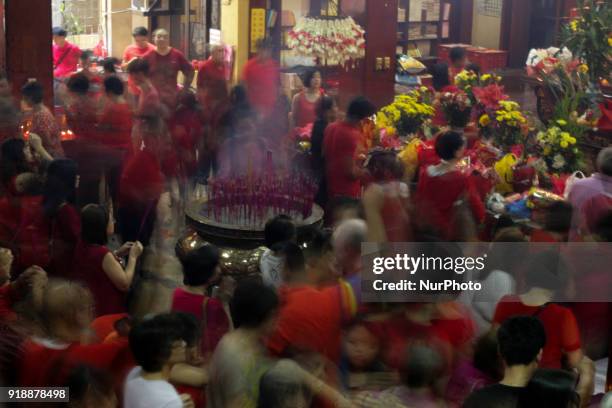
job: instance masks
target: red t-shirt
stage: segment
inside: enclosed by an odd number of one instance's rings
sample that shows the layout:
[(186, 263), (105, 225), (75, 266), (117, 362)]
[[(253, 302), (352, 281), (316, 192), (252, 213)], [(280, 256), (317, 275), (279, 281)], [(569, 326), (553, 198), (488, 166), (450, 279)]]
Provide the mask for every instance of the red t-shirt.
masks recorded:
[(19, 368), (19, 385), (23, 387), (62, 386), (73, 368), (81, 364), (85, 364), (89, 366), (103, 370), (109, 370), (117, 381), (123, 381), (123, 375), (134, 363), (130, 353), (128, 343), (125, 338), (120, 341), (106, 344), (83, 345), (75, 343), (66, 346), (52, 345), (48, 342), (27, 340), (23, 346), (23, 350)]
[(116, 287), (104, 271), (102, 266), (104, 257), (110, 252), (107, 247), (100, 245), (93, 245), (80, 241), (75, 250), (73, 265), (75, 278), (82, 281), (87, 284), (92, 293), (95, 303), (95, 316), (99, 316), (126, 312), (125, 298), (125, 294)]
[[(307, 98), (305, 92), (302, 91), (298, 96), (297, 111), (293, 113), (293, 119), (296, 127), (305, 127), (306, 125), (314, 123), (316, 119), (316, 106), (318, 99), (314, 102), (310, 102)], [(323, 95), (323, 90), (321, 90), (321, 95)]]
[(132, 111), (128, 103), (114, 103), (110, 102), (106, 107), (100, 118), (98, 126), (99, 128), (98, 136), (101, 143), (112, 148), (129, 150), (131, 146), (132, 116)]
[(177, 105), (177, 97), (178, 93), (177, 80), (177, 76), (180, 71), (187, 76), (193, 72), (193, 68), (191, 64), (179, 50), (171, 48), (169, 53), (165, 55), (160, 54), (156, 51), (149, 51), (143, 58), (150, 64), (150, 77), (151, 81), (159, 93), (161, 101), (172, 113)]
[(326, 128), (323, 143), (323, 148), (326, 166), (326, 171), (328, 186), (329, 197), (347, 196), (358, 199), (361, 195), (361, 184), (359, 179), (355, 179), (352, 175), (347, 172), (346, 165), (346, 161), (350, 159), (355, 160), (357, 155), (357, 149), (362, 137), (359, 128), (345, 122), (337, 122), (331, 124)]
[(95, 104), (89, 96), (80, 97), (66, 109), (66, 117), (67, 123), (70, 129), (74, 134), (75, 138), (83, 140), (95, 140), (97, 137), (96, 126), (98, 118)]
[(163, 191), (164, 178), (162, 174), (160, 162), (156, 156), (146, 149), (138, 152), (128, 160), (124, 167), (120, 180), (119, 195), (119, 207), (137, 209), (141, 209), (145, 208), (158, 200)]
[(561, 361), (563, 353), (575, 351), (581, 348), (580, 335), (577, 323), (573, 312), (568, 308), (552, 303), (547, 304), (545, 307), (529, 306), (523, 304), (518, 296), (514, 295), (506, 295), (501, 299), (496, 308), (494, 316), (493, 322), (497, 324), (501, 324), (507, 319), (514, 316), (537, 316), (542, 322), (544, 326), (546, 334), (546, 344), (544, 348), (540, 367), (547, 368), (561, 368)]
[(333, 362), (338, 363), (340, 357), (342, 326), (350, 317), (351, 313), (342, 293), (341, 286), (336, 285), (322, 289), (318, 289), (310, 286), (294, 287), (284, 286), (279, 289), (279, 295), (281, 303), (276, 330), (268, 340), (268, 348), (276, 355), (281, 356), (290, 347), (300, 351), (316, 352), (322, 354)]
[(252, 58), (246, 64), (243, 70), (243, 79), (246, 85), (249, 101), (254, 108), (264, 117), (268, 116), (273, 112), (278, 96), (279, 78), (279, 68), (277, 63), (273, 59), (268, 59), (263, 61), (257, 58)]
[[(135, 44), (132, 44), (126, 47), (123, 54), (123, 62), (126, 63), (130, 61), (134, 58), (141, 58), (149, 52), (155, 50), (155, 46), (147, 41), (146, 47), (142, 48)], [(128, 88), (129, 92), (137, 96), (139, 92), (132, 79), (128, 77)]]
[(227, 98), (227, 92), (226, 69), (224, 64), (218, 64), (213, 61), (212, 57), (207, 60), (200, 63), (198, 68), (197, 85), (198, 92), (201, 104), (206, 108), (213, 102)]
[(428, 166), (421, 171), (416, 197), (417, 213), (421, 219), (438, 229), (445, 237), (449, 237), (456, 233), (453, 219), (456, 214), (456, 208), (455, 203), (466, 198), (476, 222), (483, 222), (485, 214), (485, 208), (472, 179), (461, 171), (455, 170), (439, 175), (431, 175)]
[(64, 46), (60, 47), (55, 44), (52, 45), (53, 57), (53, 64), (54, 68), (53, 75), (57, 78), (65, 78), (76, 72), (81, 52), (78, 46), (66, 41)]
[(204, 301), (208, 299), (206, 306), (206, 328), (202, 327), (203, 331), (201, 350), (205, 354), (214, 350), (221, 339), (230, 329), (228, 317), (221, 302), (217, 299), (191, 293), (181, 288), (176, 288), (173, 294), (171, 310), (174, 311), (188, 313), (194, 316), (199, 322), (203, 322), (203, 317)]

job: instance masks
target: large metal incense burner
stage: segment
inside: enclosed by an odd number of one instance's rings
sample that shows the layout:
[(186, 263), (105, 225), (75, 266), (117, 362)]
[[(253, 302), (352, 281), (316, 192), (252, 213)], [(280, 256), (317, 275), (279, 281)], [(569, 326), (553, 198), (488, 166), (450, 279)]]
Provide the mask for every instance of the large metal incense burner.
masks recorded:
[(209, 184), (206, 197), (193, 200), (187, 204), (185, 214), (189, 229), (177, 243), (176, 252), (179, 257), (208, 243), (216, 245), (222, 249), (222, 269), (224, 273), (242, 277), (259, 273), (259, 258), (263, 252), (265, 223), (271, 218), (280, 214), (290, 215), (297, 225), (298, 235), (309, 227), (322, 225), (324, 212), (314, 201), (315, 185), (309, 178), (294, 173), (283, 176), (265, 176), (256, 179), (247, 177), (239, 178), (212, 180)]

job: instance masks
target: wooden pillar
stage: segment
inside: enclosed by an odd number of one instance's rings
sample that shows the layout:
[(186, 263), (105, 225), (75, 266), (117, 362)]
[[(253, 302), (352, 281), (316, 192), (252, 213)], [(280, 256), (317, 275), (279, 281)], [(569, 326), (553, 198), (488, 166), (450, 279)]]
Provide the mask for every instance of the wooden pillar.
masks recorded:
[(51, 0), (7, 0), (5, 5), (6, 55), (6, 69), (8, 77), (12, 84), (14, 93), (17, 98), (21, 87), (30, 79), (37, 79), (45, 88), (45, 103), (49, 106), (53, 106), (53, 86), (52, 33)]
[(503, 3), (501, 29), (500, 44), (500, 48), (508, 51), (508, 66), (515, 68), (524, 67), (529, 50), (530, 28), (532, 4), (531, 0), (505, 0)]

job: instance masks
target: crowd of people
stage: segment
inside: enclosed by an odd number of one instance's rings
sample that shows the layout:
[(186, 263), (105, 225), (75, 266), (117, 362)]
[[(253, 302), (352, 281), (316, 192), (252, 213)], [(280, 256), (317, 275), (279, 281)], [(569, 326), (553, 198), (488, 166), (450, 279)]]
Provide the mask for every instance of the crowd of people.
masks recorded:
[[(66, 30), (54, 28), (54, 91), (66, 124), (44, 105), (45, 88), (35, 80), (22, 85), (20, 107), (0, 85), (0, 227), (0, 385), (15, 387), (70, 387), (69, 407), (183, 408), (416, 407), (587, 407), (593, 401), (594, 365), (584, 349), (588, 341), (604, 344), (592, 357), (597, 359), (609, 351), (609, 304), (580, 309), (554, 303), (558, 280), (547, 279), (561, 261), (555, 253), (529, 254), (501, 263), (508, 269), (490, 268), (477, 277), (488, 289), (468, 299), (459, 295), (428, 303), (366, 303), (361, 300), (362, 243), (470, 241), (487, 240), (496, 243), (528, 242), (531, 237), (508, 217), (500, 217), (485, 235), (486, 214), (482, 195), (459, 165), (475, 144), (457, 129), (441, 131), (434, 139), (430, 159), (409, 180), (394, 152), (362, 150), (362, 126), (376, 111), (367, 99), (357, 96), (341, 114), (333, 98), (325, 94), (320, 70), (309, 70), (303, 77), (304, 89), (290, 101), (280, 93), (278, 67), (265, 40), (243, 70), (241, 84), (231, 88), (225, 46), (212, 45), (209, 59), (193, 66), (180, 51), (170, 46), (168, 32), (160, 28), (151, 35), (140, 26), (121, 60), (106, 60), (100, 73), (90, 62), (91, 55), (66, 41)], [(179, 209), (198, 186), (205, 186), (211, 176), (236, 177), (268, 167), (282, 172), (293, 160), (290, 133), (313, 123), (309, 170), (319, 186), (315, 201), (325, 209), (325, 226), (303, 229), (287, 215), (277, 215), (265, 224), (265, 250), (259, 262), (261, 279), (232, 277), (222, 274), (222, 250), (209, 243), (180, 257), (182, 280), (173, 291), (170, 311), (159, 314), (133, 312), (143, 255), (152, 247), (160, 198), (166, 193)], [(612, 238), (612, 147), (599, 152), (596, 174), (575, 183), (567, 201), (549, 209), (546, 238), (560, 243), (575, 239), (609, 243)], [(577, 313), (591, 317), (602, 310), (604, 318), (585, 340)], [(114, 236), (121, 241), (115, 249), (109, 242)], [(499, 257), (517, 257), (499, 250)]]

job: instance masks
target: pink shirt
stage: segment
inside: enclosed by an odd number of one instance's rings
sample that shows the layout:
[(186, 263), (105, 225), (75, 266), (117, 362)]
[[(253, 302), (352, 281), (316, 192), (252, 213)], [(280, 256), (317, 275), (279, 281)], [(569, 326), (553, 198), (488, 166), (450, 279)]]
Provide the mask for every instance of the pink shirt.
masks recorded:
[(78, 46), (66, 41), (63, 47), (60, 47), (55, 44), (52, 45), (53, 55), (54, 77), (57, 78), (64, 78), (69, 76), (74, 72), (76, 72), (81, 51)]

